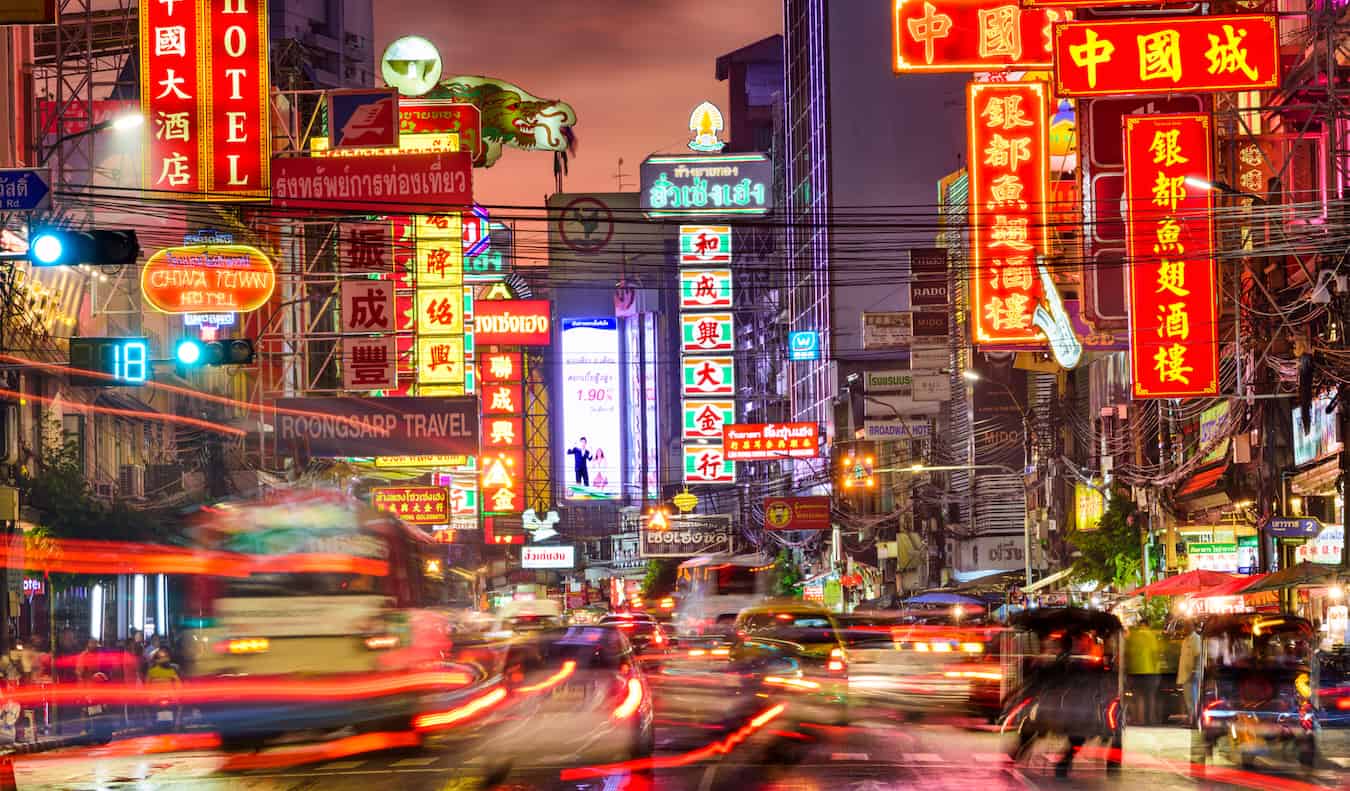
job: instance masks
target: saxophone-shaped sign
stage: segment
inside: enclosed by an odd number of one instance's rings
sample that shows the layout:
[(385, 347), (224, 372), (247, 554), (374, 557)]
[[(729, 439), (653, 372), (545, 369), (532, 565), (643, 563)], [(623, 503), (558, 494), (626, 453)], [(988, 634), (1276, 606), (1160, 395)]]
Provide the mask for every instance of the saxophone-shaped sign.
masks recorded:
[(236, 244), (197, 244), (162, 249), (150, 257), (142, 270), (141, 281), (142, 292), (147, 302), (157, 310), (167, 313), (230, 312), (241, 313), (256, 310), (270, 300), (276, 284), (276, 274), (272, 262), (263, 252), (251, 246)]

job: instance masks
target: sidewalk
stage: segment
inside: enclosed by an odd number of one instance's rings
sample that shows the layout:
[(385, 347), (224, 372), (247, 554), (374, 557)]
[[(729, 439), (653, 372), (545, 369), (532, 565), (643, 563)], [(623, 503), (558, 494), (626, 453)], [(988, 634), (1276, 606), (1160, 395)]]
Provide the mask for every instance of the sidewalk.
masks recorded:
[[(1159, 726), (1155, 727), (1127, 726), (1125, 731), (1124, 748), (1127, 764), (1132, 756), (1140, 756), (1167, 761), (1189, 762), (1192, 730), (1176, 726)], [(1321, 749), (1323, 758), (1334, 767), (1350, 768), (1350, 729), (1338, 728), (1322, 730)]]

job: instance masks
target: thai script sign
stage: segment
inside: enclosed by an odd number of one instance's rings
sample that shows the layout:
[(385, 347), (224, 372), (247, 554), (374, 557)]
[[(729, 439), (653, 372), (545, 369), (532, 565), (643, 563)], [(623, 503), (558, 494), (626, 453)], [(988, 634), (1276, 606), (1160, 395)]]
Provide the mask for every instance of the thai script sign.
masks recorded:
[(1033, 341), (1043, 336), (1034, 319), (1044, 293), (1038, 270), (1038, 257), (1048, 253), (1047, 230), (1048, 172), (1047, 103), (1045, 83), (969, 83), (967, 90), (971, 234), (971, 322), (973, 342), (981, 344)]
[(642, 557), (683, 557), (731, 550), (732, 519), (731, 515), (671, 515), (662, 521), (666, 527), (652, 527), (650, 521), (640, 528), (640, 553)]
[(826, 530), (831, 528), (831, 498), (827, 496), (804, 496), (802, 497), (765, 497), (764, 502), (764, 527), (768, 530), (784, 531), (793, 530)]
[(284, 157), (274, 160), (272, 168), (272, 201), (275, 208), (328, 210), (345, 209), (368, 212), (382, 207), (403, 212), (444, 212), (447, 207), (468, 207), (472, 201), (471, 157), (464, 152), (360, 157), (338, 159), (314, 159), (303, 157)]
[(1213, 177), (1209, 115), (1137, 115), (1125, 118), (1125, 143), (1129, 277), (1130, 357), (1134, 398), (1172, 398), (1214, 395), (1218, 393), (1218, 323), (1211, 190), (1193, 181), (1210, 182)]
[(478, 455), (478, 403), (475, 397), (444, 397), (428, 398), (406, 397), (308, 397), (278, 399), (273, 410), (268, 410), (280, 452), (319, 457), (354, 457), (429, 454)]
[(234, 244), (195, 244), (162, 249), (149, 258), (142, 269), (141, 280), (142, 293), (151, 306), (165, 313), (187, 313), (217, 311), (232, 312), (248, 312), (258, 309), (270, 299), (276, 284), (276, 275), (271, 261), (260, 251), (250, 246)]
[(405, 98), (399, 103), (398, 111), (401, 135), (425, 133), (451, 133), (458, 137), (465, 149), (473, 154), (475, 160), (480, 159), (484, 152), (481, 130), (481, 112), (478, 107), (472, 104), (432, 101), (410, 101)]
[(1047, 69), (1052, 65), (1049, 31), (1054, 22), (1071, 18), (1067, 12), (1024, 9), (1007, 0), (894, 0), (893, 19), (893, 65), (896, 72), (945, 72)]
[(475, 302), (474, 332), (476, 344), (525, 345), (549, 345), (551, 341), (551, 308), (549, 300), (487, 300)]
[(773, 163), (764, 153), (703, 155), (651, 156), (640, 165), (640, 205), (647, 218), (767, 214), (773, 207)]
[(572, 569), (575, 564), (575, 547), (570, 544), (560, 546), (526, 546), (522, 548), (521, 568), (528, 569)]
[(373, 507), (395, 514), (408, 523), (422, 525), (439, 525), (448, 524), (450, 520), (450, 501), (448, 488), (439, 486), (419, 486), (415, 487), (379, 487), (371, 490), (371, 503)]
[(788, 458), (815, 458), (819, 452), (818, 426), (814, 423), (786, 423), (782, 424), (733, 424), (724, 426), (722, 439), (726, 458), (732, 461), (770, 460)]
[(1215, 15), (1211, 16), (1110, 20), (1056, 24), (1054, 30), (1056, 95), (1061, 97), (1259, 90), (1279, 87), (1279, 44), (1275, 15)]

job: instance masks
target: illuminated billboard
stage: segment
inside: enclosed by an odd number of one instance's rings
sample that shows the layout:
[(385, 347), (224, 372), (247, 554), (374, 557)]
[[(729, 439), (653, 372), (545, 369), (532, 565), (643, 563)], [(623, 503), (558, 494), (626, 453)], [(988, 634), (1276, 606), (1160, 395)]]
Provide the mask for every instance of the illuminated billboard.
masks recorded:
[(1072, 18), (1068, 11), (1022, 9), (1014, 0), (894, 0), (892, 20), (894, 71), (899, 72), (959, 72), (1046, 69), (1052, 65), (1049, 35), (1052, 23)]
[(561, 322), (561, 388), (559, 399), (562, 403), (563, 433), (558, 462), (565, 478), (564, 497), (568, 499), (614, 499), (621, 494), (622, 427), (618, 399), (619, 365), (619, 321), (612, 317), (597, 318), (564, 318)]
[(1034, 320), (1044, 293), (1037, 268), (1037, 257), (1048, 254), (1047, 243), (1048, 157), (1046, 84), (1038, 82), (969, 83), (967, 93), (972, 270), (971, 326), (975, 344), (1029, 342), (1045, 337)]
[(229, 312), (233, 313), (254, 311), (267, 303), (275, 289), (276, 276), (271, 259), (253, 246), (230, 244), (195, 244), (161, 249), (147, 260), (141, 274), (141, 288), (146, 301), (154, 308), (166, 313)]
[(1213, 179), (1211, 117), (1203, 114), (1129, 116), (1125, 120), (1127, 239), (1129, 254), (1129, 335), (1134, 398), (1173, 398), (1217, 395), (1219, 382), (1217, 307), (1212, 196), (1208, 183)]
[(190, 200), (248, 199), (267, 197), (272, 134), (268, 124), (268, 34), (267, 3), (183, 1), (177, 2), (145, 2), (139, 4), (139, 32), (141, 111), (144, 118), (144, 188)]
[(1279, 43), (1274, 15), (1218, 15), (1214, 16), (1123, 19), (1055, 24), (1054, 38), (1056, 95), (1063, 97), (1239, 91), (1276, 88), (1279, 84)]

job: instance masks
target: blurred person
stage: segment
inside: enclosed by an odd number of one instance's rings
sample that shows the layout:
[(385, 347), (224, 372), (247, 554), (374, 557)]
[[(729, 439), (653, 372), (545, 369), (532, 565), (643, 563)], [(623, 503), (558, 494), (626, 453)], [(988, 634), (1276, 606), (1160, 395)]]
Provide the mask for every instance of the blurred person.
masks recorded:
[(1126, 671), (1129, 678), (1129, 689), (1136, 702), (1136, 709), (1142, 725), (1152, 725), (1158, 722), (1158, 695), (1160, 683), (1160, 663), (1162, 648), (1157, 631), (1146, 621), (1142, 621), (1128, 632), (1125, 645)]
[(1194, 723), (1196, 702), (1198, 695), (1198, 687), (1200, 675), (1202, 669), (1199, 662), (1202, 646), (1198, 622), (1192, 621), (1187, 624), (1181, 647), (1176, 678), (1176, 682), (1181, 688), (1184, 696), (1186, 723), (1188, 727)]
[(87, 640), (84, 650), (78, 654), (75, 663), (75, 674), (77, 682), (88, 683), (100, 669), (99, 641), (92, 637)]
[(154, 655), (152, 663), (146, 673), (146, 682), (151, 685), (160, 684), (168, 684), (176, 686), (181, 684), (181, 678), (177, 666), (172, 663), (170, 652), (164, 648), (159, 648)]

